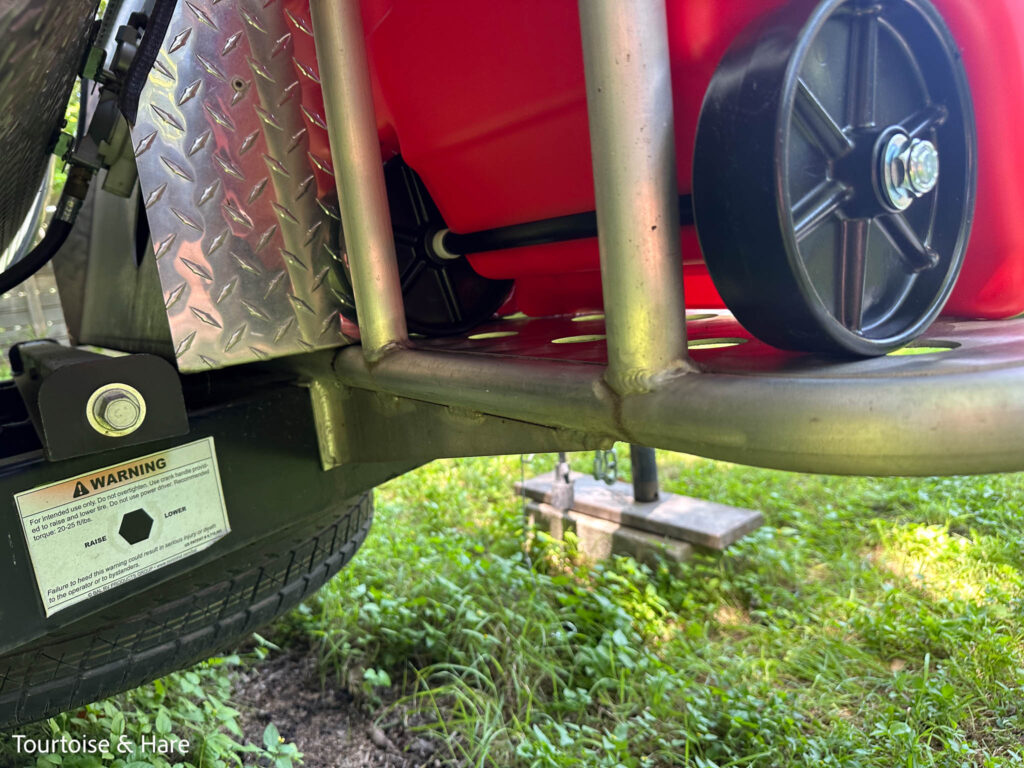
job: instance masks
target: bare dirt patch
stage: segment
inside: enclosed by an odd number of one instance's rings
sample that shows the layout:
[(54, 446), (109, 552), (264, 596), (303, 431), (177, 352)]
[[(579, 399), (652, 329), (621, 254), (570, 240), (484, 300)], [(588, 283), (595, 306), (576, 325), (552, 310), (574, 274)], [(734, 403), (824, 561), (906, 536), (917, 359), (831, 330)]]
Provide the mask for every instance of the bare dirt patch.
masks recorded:
[(439, 749), (440, 745), (411, 730), (413, 723), (399, 712), (390, 711), (383, 728), (376, 725), (374, 716), (348, 691), (333, 685), (329, 678), (322, 686), (314, 654), (293, 651), (269, 660), (246, 671), (236, 684), (233, 699), (242, 712), (242, 723), (247, 743), (262, 744), (263, 729), (272, 721), (285, 740), (293, 742), (304, 755), (304, 765), (310, 768), (439, 768), (453, 764), (441, 758), (448, 751)]

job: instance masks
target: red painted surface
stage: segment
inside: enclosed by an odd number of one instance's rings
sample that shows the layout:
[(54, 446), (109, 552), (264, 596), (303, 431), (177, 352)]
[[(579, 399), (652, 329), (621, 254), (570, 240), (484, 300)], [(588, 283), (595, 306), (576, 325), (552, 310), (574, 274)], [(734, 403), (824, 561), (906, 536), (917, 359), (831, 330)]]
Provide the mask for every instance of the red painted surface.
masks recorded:
[(976, 216), (964, 267), (945, 314), (969, 317), (996, 318), (1011, 316), (1024, 311), (1024, 154), (1019, 148), (1020, 126), (1024, 120), (1024, 5), (1018, 0), (934, 0), (951, 27), (961, 49), (970, 80), (978, 130), (979, 156), (979, 177)]
[[(467, 232), (594, 209), (594, 201), (577, 0), (517, 0), (501, 2), (474, 0), (361, 0), (384, 157), (399, 153), (420, 174), (452, 230)], [(979, 128), (980, 168), (977, 217), (965, 267), (946, 313), (984, 317), (1003, 317), (1024, 311), (1024, 215), (1018, 213), (1024, 176), (1024, 152), (1015, 152), (1015, 131), (1024, 118), (1024, 12), (1018, 0), (936, 0), (961, 46), (973, 88)], [(668, 0), (668, 13), (680, 191), (689, 191), (693, 145), (700, 106), (716, 65), (737, 33), (757, 17), (783, 4), (786, 0)], [(596, 239), (476, 255), (470, 261), (483, 276), (517, 279), (516, 303), (528, 315), (546, 315), (602, 306)], [(295, 33), (296, 55), (313, 155), (330, 160), (306, 0), (286, 0)], [(704, 267), (694, 229), (684, 228), (682, 241), (688, 306), (722, 306)], [(321, 194), (334, 189), (328, 171), (316, 171)]]

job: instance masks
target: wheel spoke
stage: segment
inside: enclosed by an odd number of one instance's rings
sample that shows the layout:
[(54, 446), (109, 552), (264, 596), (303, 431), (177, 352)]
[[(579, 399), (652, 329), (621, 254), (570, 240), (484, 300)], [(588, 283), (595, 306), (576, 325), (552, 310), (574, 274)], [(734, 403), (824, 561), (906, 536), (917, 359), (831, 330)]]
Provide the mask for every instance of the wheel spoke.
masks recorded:
[(876, 222), (899, 254), (906, 270), (910, 273), (914, 274), (936, 267), (940, 257), (936, 251), (922, 241), (906, 219), (902, 214), (894, 213), (879, 217)]
[(840, 258), (837, 264), (837, 273), (836, 277), (838, 318), (845, 327), (853, 331), (860, 331), (863, 321), (863, 308), (868, 238), (870, 219), (857, 219), (842, 221), (840, 237)]
[(848, 99), (847, 110), (848, 124), (856, 128), (873, 126), (875, 122), (875, 109), (879, 30), (878, 13), (864, 12), (855, 17), (852, 23), (848, 72)]
[(393, 234), (396, 244), (414, 247), (418, 245), (421, 237), (417, 232), (401, 229), (395, 229)]
[(400, 276), (400, 284), (402, 293), (406, 294), (426, 266), (426, 262), (419, 259), (412, 259)]
[(822, 222), (835, 213), (848, 196), (850, 191), (848, 187), (837, 181), (830, 179), (820, 184), (801, 200), (797, 204), (793, 211), (793, 216), (796, 238), (798, 242), (802, 240), (817, 228)]
[(805, 82), (801, 79), (798, 84), (795, 102), (795, 112), (798, 122), (810, 140), (816, 144), (829, 159), (838, 159), (853, 149), (853, 144), (814, 94), (810, 91)]
[(403, 176), (405, 184), (407, 196), (412, 208), (412, 212), (416, 222), (419, 226), (430, 221), (430, 216), (425, 197), (423, 184), (418, 179), (407, 167)]
[(943, 105), (931, 105), (905, 118), (900, 124), (905, 133), (912, 139), (919, 138), (927, 132), (944, 124), (948, 116), (948, 110)]
[(435, 274), (447, 307), (450, 318), (456, 323), (461, 323), (463, 319), (459, 301), (450, 278), (447, 272), (443, 270), (437, 270)]

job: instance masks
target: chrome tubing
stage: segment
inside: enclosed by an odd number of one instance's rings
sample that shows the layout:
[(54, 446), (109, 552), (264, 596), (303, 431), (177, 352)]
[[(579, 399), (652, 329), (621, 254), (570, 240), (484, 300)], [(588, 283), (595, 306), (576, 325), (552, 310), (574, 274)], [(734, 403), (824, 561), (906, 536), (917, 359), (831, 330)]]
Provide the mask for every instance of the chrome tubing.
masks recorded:
[(391, 348), (405, 346), (408, 337), (376, 123), (367, 56), (358, 0), (311, 0), (310, 8), (341, 215), (359, 322), (363, 351), (369, 361), (379, 360)]
[(601, 269), (607, 333), (608, 363), (606, 381), (618, 394), (635, 394), (656, 390), (664, 378), (694, 368), (687, 356), (671, 81), (665, 0), (579, 0), (596, 202)]

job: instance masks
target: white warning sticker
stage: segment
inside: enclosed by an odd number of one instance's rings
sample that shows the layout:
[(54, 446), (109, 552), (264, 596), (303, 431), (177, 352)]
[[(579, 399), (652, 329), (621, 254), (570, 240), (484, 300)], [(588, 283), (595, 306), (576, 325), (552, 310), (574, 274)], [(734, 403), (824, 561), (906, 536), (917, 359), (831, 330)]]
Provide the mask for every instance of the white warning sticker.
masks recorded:
[(212, 437), (205, 439), (14, 495), (46, 616), (207, 548), (230, 531)]

